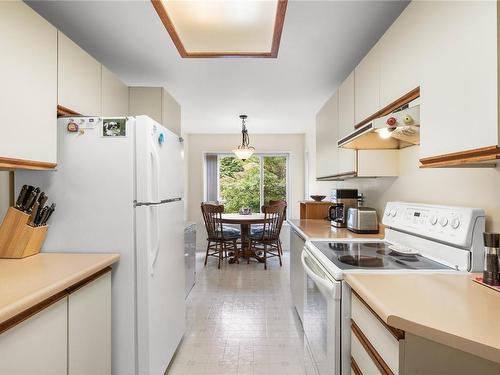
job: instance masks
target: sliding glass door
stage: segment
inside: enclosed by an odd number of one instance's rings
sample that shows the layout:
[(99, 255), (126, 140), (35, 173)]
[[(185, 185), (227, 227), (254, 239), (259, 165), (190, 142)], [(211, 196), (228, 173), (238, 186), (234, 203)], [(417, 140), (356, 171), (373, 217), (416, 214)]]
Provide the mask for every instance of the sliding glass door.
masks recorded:
[[(248, 159), (243, 161), (229, 154), (218, 154), (218, 171), (217, 182), (218, 200), (225, 205), (225, 212), (237, 212), (243, 207), (248, 207), (252, 209), (252, 212), (260, 212), (260, 207), (270, 200), (287, 200), (288, 164), (288, 155), (284, 154), (257, 154)], [(211, 188), (207, 185), (207, 189)]]

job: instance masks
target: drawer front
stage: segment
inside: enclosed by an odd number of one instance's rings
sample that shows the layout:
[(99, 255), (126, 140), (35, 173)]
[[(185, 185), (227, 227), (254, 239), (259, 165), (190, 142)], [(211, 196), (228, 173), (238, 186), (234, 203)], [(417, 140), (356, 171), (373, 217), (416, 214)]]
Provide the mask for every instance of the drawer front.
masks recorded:
[(352, 319), (383, 360), (394, 374), (399, 374), (399, 341), (395, 334), (386, 327), (354, 293), (351, 301), (351, 315)]
[(358, 375), (358, 370), (362, 375), (367, 375), (384, 374), (379, 369), (376, 362), (371, 358), (369, 354), (365, 349), (355, 334), (351, 331), (351, 357), (355, 362), (357, 366), (351, 366), (351, 370), (354, 374)]

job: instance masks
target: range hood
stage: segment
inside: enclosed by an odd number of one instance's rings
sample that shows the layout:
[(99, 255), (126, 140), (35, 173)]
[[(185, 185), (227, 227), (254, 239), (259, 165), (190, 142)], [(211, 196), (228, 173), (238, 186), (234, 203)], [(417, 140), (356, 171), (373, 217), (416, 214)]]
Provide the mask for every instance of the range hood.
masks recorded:
[(405, 105), (389, 115), (377, 118), (361, 126), (348, 135), (342, 138), (338, 142), (338, 147), (363, 150), (376, 149), (399, 149), (420, 143), (420, 126), (419, 105), (412, 105), (414, 106)]

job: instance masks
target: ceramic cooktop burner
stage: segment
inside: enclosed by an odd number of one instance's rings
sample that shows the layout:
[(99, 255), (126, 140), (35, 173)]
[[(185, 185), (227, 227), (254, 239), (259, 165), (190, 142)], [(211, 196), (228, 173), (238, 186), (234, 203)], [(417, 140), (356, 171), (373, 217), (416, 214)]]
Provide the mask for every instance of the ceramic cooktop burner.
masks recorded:
[(405, 254), (394, 251), (389, 247), (393, 245), (385, 241), (373, 242), (340, 242), (314, 241), (313, 245), (317, 248), (331, 261), (340, 269), (368, 269), (372, 268), (383, 269), (427, 269), (431, 270), (446, 269), (450, 268), (418, 254)]

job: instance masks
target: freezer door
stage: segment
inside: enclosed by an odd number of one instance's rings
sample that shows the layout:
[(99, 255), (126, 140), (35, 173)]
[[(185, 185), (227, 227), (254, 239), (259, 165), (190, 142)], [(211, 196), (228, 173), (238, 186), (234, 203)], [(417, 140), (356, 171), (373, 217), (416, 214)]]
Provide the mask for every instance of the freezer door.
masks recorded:
[(137, 238), (136, 252), (137, 260), (137, 280), (138, 362), (139, 374), (163, 374), (169, 363), (184, 333), (185, 327), (185, 301), (184, 297), (185, 285), (183, 227), (183, 205), (181, 201), (163, 204), (138, 206), (136, 210), (137, 230), (136, 234)]
[(183, 193), (183, 161), (182, 145), (178, 136), (153, 120), (146, 116), (137, 116), (135, 129), (136, 133), (136, 190), (137, 194), (136, 199), (138, 203), (147, 203), (158, 202), (169, 199), (182, 197)]

